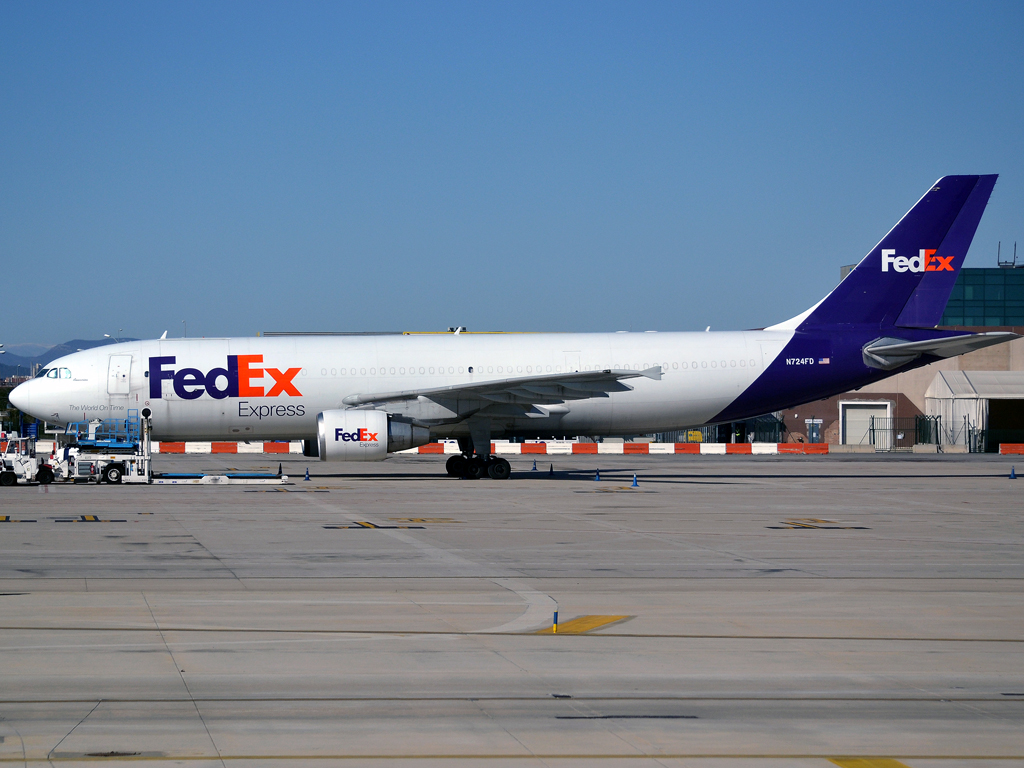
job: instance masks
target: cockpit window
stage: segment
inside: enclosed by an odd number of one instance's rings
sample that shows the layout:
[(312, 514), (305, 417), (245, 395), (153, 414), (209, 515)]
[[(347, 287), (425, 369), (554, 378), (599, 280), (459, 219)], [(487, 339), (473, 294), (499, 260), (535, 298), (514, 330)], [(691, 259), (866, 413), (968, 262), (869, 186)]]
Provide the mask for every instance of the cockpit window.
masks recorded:
[(37, 373), (36, 378), (40, 378), (44, 377), (52, 379), (65, 379), (69, 380), (73, 377), (69, 368), (46, 368), (41, 370)]

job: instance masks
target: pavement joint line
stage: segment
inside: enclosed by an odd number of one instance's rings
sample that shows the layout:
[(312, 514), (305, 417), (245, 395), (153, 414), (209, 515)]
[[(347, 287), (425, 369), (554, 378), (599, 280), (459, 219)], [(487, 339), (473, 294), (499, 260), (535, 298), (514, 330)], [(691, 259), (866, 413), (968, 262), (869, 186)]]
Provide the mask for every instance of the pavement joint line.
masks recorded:
[[(586, 632), (567, 633), (577, 637), (624, 638), (637, 639), (705, 639), (728, 640), (779, 640), (900, 642), (995, 643), (1024, 643), (1024, 638), (965, 638), (848, 636), (771, 635), (680, 634), (653, 633), (649, 634), (604, 632), (597, 634)], [(526, 632), (499, 632), (485, 631), (344, 629), (290, 629), (256, 628), (160, 627), (165, 632), (222, 633), (310, 634), (365, 635), (458, 636), (529, 637), (551, 633), (547, 630)], [(0, 631), (91, 632), (158, 632), (158, 628), (112, 626), (108, 627), (26, 626), (0, 626)]]
[(713, 696), (585, 696), (575, 695), (565, 699), (553, 699), (547, 694), (531, 696), (423, 696), (397, 697), (393, 696), (371, 697), (363, 696), (339, 697), (211, 697), (117, 698), (113, 697), (74, 699), (0, 699), (0, 705), (11, 704), (85, 704), (97, 702), (118, 704), (127, 703), (219, 703), (347, 703), (370, 702), (436, 702), (519, 701), (548, 703), (558, 701), (615, 702), (659, 701), (701, 703), (734, 702), (815, 702), (830, 701), (852, 703), (862, 702), (871, 703), (903, 702), (942, 703), (976, 702), (983, 703), (1024, 703), (1018, 700), (990, 697), (974, 697), (952, 698), (945, 694), (928, 697), (862, 697), (858, 696), (840, 697), (816, 696), (747, 696), (743, 697)]
[[(214, 580), (227, 582), (240, 581), (279, 581), (283, 582), (303, 580), (309, 581), (404, 580), (429, 581), (460, 580), (488, 580), (494, 578), (511, 578), (506, 575), (449, 575), (441, 576), (416, 574), (412, 576), (374, 576), (353, 575), (321, 577), (299, 576), (248, 576), (235, 578), (224, 576), (146, 576), (141, 578), (147, 581), (173, 582), (177, 581)], [(879, 582), (894, 581), (927, 582), (960, 581), (980, 581), (1003, 582), (1024, 581), (1024, 576), (905, 576), (882, 577), (872, 576), (840, 576), (820, 575), (789, 571), (790, 575), (780, 576), (767, 575), (758, 577), (757, 582), (804, 580)], [(106, 582), (130, 582), (136, 579), (119, 577), (64, 576), (9, 576), (0, 578), (4, 582), (67, 581), (74, 582), (87, 580)], [(726, 580), (734, 581), (736, 577), (718, 576), (708, 576), (627, 574), (631, 580), (651, 580), (697, 582), (703, 581)], [(536, 581), (596, 579), (622, 578), (622, 574), (611, 575), (603, 573), (599, 575), (584, 574), (574, 575), (515, 576), (520, 580)], [(117, 591), (136, 592), (141, 590), (135, 589)]]
[[(457, 753), (411, 754), (330, 754), (316, 755), (308, 754), (192, 755), (141, 755), (93, 756), (82, 753), (63, 753), (44, 758), (28, 757), (27, 761), (70, 762), (171, 762), (193, 762), (217, 760), (228, 761), (280, 760), (309, 761), (354, 760), (490, 760), (616, 760), (649, 761), (653, 759), (725, 759), (832, 760), (834, 755), (811, 753), (772, 754), (768, 753), (653, 753), (640, 754), (632, 753), (534, 753), (530, 754), (490, 753), (461, 754)], [(1024, 760), (1024, 755), (941, 755), (915, 754), (892, 757), (864, 756), (860, 760), (958, 760), (997, 761)], [(0, 763), (25, 763), (26, 759), (21, 757), (0, 757)]]

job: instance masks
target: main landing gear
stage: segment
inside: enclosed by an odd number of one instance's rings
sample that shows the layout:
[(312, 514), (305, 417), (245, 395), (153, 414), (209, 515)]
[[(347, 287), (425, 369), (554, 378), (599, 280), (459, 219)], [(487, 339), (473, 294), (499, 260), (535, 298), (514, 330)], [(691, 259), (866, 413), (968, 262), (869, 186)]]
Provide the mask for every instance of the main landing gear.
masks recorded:
[(469, 479), (480, 479), (484, 477), (489, 477), (493, 479), (507, 479), (511, 472), (511, 467), (508, 461), (502, 458), (491, 456), (485, 458), (476, 455), (468, 456), (464, 454), (450, 456), (446, 464), (446, 469), (449, 475)]

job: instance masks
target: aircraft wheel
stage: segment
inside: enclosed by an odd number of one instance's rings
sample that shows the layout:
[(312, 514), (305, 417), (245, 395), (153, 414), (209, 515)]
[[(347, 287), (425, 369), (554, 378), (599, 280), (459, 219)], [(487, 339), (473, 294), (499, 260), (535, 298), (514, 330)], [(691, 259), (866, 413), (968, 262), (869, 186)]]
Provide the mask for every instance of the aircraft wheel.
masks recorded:
[(467, 459), (461, 455), (453, 455), (446, 461), (446, 470), (449, 476), (460, 477), (464, 475), (466, 468)]
[(120, 465), (112, 464), (106, 467), (103, 471), (103, 478), (107, 483), (114, 484), (120, 484), (122, 479), (123, 471)]
[(465, 476), (468, 479), (479, 479), (483, 477), (487, 474), (487, 465), (485, 460), (479, 457), (475, 457), (467, 461)]
[(9, 487), (15, 485), (17, 481), (16, 475), (12, 472), (2, 472), (0, 475), (0, 485)]
[(511, 467), (508, 461), (502, 458), (498, 458), (493, 460), (488, 466), (487, 470), (490, 478), (498, 480), (508, 479), (511, 472)]
[(37, 472), (36, 479), (41, 485), (48, 485), (54, 481), (54, 474), (52, 470), (46, 467), (43, 467)]

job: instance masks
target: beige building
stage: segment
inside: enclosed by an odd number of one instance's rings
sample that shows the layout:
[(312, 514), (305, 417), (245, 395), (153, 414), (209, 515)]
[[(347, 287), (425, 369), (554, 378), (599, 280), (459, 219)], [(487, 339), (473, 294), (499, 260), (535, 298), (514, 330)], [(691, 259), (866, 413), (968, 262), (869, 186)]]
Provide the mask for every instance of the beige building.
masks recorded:
[[(1024, 435), (1024, 337), (901, 373), (839, 396), (813, 402), (783, 412), (787, 439), (796, 442), (810, 441), (837, 444), (874, 444), (877, 449), (909, 448), (921, 435), (914, 432), (916, 417), (930, 417), (943, 433), (937, 439), (943, 443), (965, 444), (971, 429), (983, 434), (990, 431), (1009, 441), (1020, 442), (1024, 440), (1010, 440), (1018, 430)], [(1024, 327), (975, 327), (955, 329), (970, 332), (1012, 331), (1024, 336)], [(971, 376), (971, 372), (994, 372), (1015, 372), (1009, 376)], [(975, 401), (969, 409), (945, 401), (954, 399)], [(963, 376), (939, 376), (944, 372), (965, 372)], [(963, 416), (972, 413), (965, 431)], [(972, 448), (983, 450), (980, 443)], [(996, 401), (991, 409), (988, 404)]]

